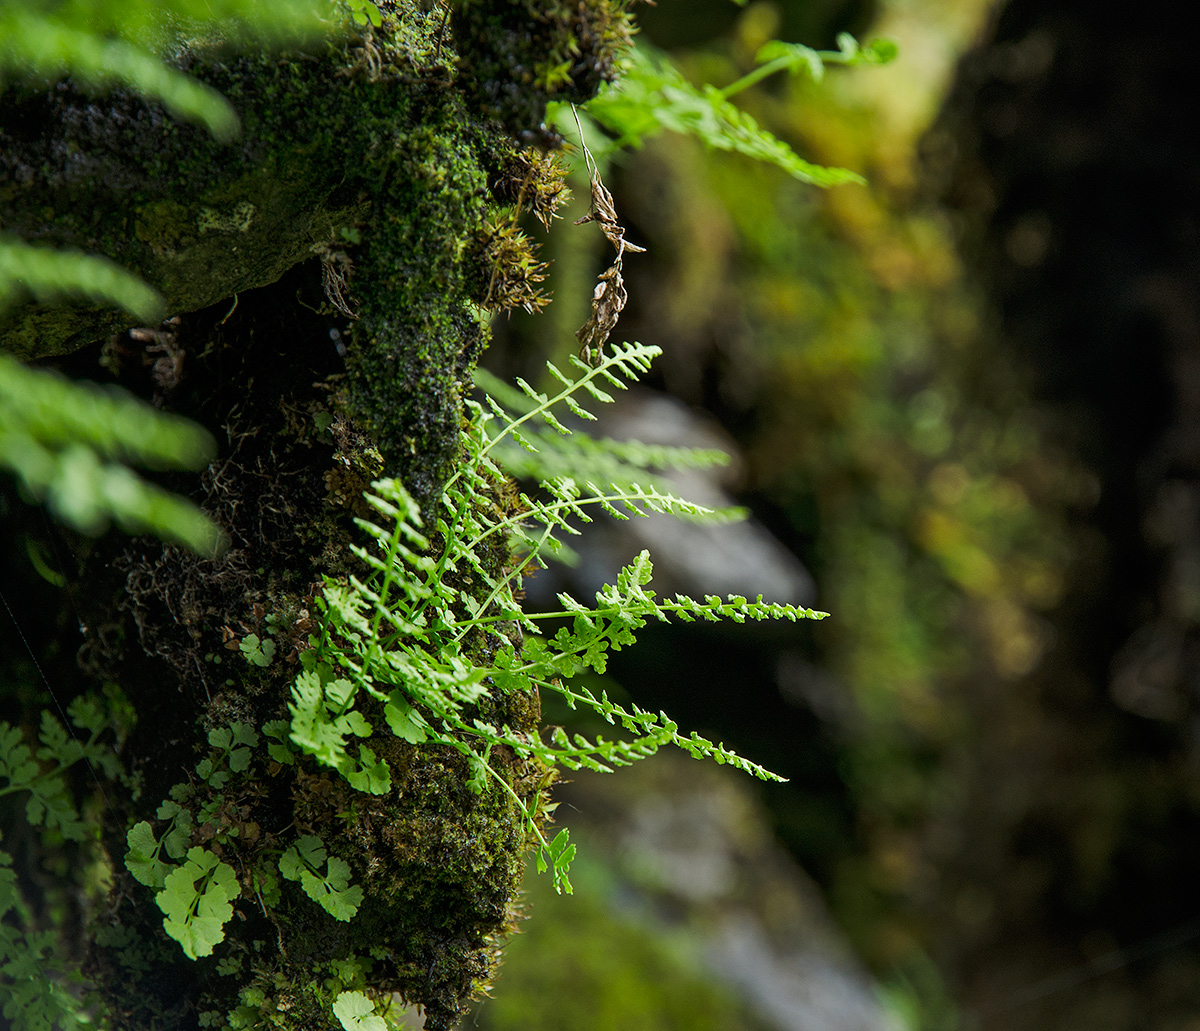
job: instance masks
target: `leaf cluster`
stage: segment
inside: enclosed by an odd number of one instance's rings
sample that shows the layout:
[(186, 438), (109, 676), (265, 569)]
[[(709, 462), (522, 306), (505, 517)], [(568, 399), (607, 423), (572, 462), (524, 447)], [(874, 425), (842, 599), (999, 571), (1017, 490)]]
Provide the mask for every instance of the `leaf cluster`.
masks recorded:
[(85, 1024), (85, 1006), (71, 988), (81, 980), (77, 974), (56, 972), (61, 945), (58, 934), (53, 930), (35, 930), (28, 928), (30, 917), (29, 909), (19, 890), (10, 855), (0, 848), (0, 1014), (14, 1031), (48, 1031), (56, 1025), (65, 1030)]
[(707, 83), (697, 88), (663, 55), (641, 45), (633, 50), (626, 76), (586, 104), (586, 112), (616, 138), (613, 147), (637, 146), (664, 129), (695, 137), (711, 149), (736, 152), (780, 167), (794, 178), (821, 187), (864, 181), (859, 174), (845, 169), (821, 166), (801, 158), (788, 144), (761, 127), (751, 115), (729, 101), (730, 92)]
[[(604, 403), (644, 372), (659, 349), (624, 343), (591, 367), (575, 358), (575, 379), (550, 366), (562, 389), (549, 396), (518, 380), (519, 391), (467, 405), (471, 416), (461, 435), (461, 462), (444, 489), (441, 510), (433, 527), (426, 527), (415, 503), (397, 480), (377, 480), (366, 498), (377, 519), (356, 521), (374, 546), (353, 548), (367, 575), (327, 580), (318, 602), (318, 627), (292, 688), (289, 746), (340, 772), (358, 790), (376, 791), (370, 768), (376, 757), (364, 742), (384, 726), (407, 743), (448, 746), (466, 757), (472, 791), (505, 790), (522, 810), (540, 869), (552, 869), (557, 889), (570, 891), (568, 868), (575, 851), (564, 829), (550, 842), (543, 836), (539, 817), (489, 761), (496, 747), (546, 767), (610, 771), (670, 745), (770, 780), (775, 775), (696, 734), (684, 735), (668, 716), (618, 704), (572, 681), (588, 669), (602, 674), (611, 651), (630, 646), (648, 621), (822, 618), (812, 610), (733, 596), (659, 599), (651, 588), (652, 562), (644, 551), (586, 606), (563, 593), (559, 608), (543, 613), (524, 612), (519, 600), (522, 573), (562, 548), (597, 509), (620, 520), (661, 513), (703, 518), (725, 516), (640, 481), (646, 465), (699, 464), (713, 461), (711, 453), (599, 443), (562, 445), (552, 461), (565, 472), (542, 479), (539, 493), (512, 496), (500, 456), (512, 445), (531, 458), (522, 468), (543, 470), (540, 445), (573, 437), (561, 418), (594, 419), (581, 399)], [(620, 732), (593, 740), (556, 729), (545, 735), (485, 720), (483, 702), (490, 697), (549, 690), (592, 710)], [(543, 635), (542, 626), (557, 623), (553, 636)], [(571, 465), (591, 479), (566, 475)]]
[[(164, 914), (163, 927), (167, 934), (179, 942), (188, 958), (208, 955), (224, 937), (224, 925), (233, 917), (233, 903), (243, 892), (233, 867), (212, 850), (194, 843), (198, 838), (222, 845), (237, 835), (237, 828), (222, 826), (218, 813), (235, 778), (248, 775), (262, 736), (249, 725), (238, 722), (212, 729), (207, 736), (210, 752), (196, 764), (194, 772), (201, 788), (192, 783), (180, 783), (159, 807), (155, 816), (162, 825), (157, 834), (150, 821), (141, 821), (127, 830), (125, 866), (136, 881), (156, 890), (155, 901)], [(286, 880), (297, 881), (308, 895), (338, 920), (349, 921), (364, 898), (361, 887), (349, 885), (350, 866), (340, 858), (328, 856), (319, 837), (302, 836), (285, 848), (264, 850), (257, 858), (270, 860)], [(279, 881), (271, 867), (260, 862), (252, 872), (251, 887), (265, 910), (279, 903)], [(279, 762), (294, 762), (295, 752), (284, 738), (291, 726), (285, 721), (272, 721), (262, 727), (270, 759)], [(358, 781), (356, 768), (344, 771), (354, 786), (370, 791), (371, 781)], [(198, 804), (201, 789), (209, 793), (206, 802)]]
[(337, 920), (347, 922), (355, 915), (363, 899), (363, 888), (350, 884), (350, 868), (344, 859), (328, 856), (320, 837), (306, 835), (298, 839), (280, 858), (278, 864), (280, 872), (287, 880), (299, 881), (305, 893)]
[[(79, 697), (68, 706), (67, 715), (81, 738), (44, 710), (34, 746), (20, 729), (0, 720), (0, 797), (26, 793), (25, 818), (48, 838), (96, 846), (97, 828), (81, 816), (67, 779), (68, 771), (82, 759), (96, 778), (116, 779), (122, 773), (113, 749), (98, 739), (111, 723), (109, 711), (93, 698)], [(32, 912), (19, 889), (10, 853), (0, 848), (0, 1013), (18, 1031), (47, 1031), (56, 1024), (65, 1030), (83, 1022), (85, 1004), (71, 988), (81, 979), (75, 973), (59, 970), (62, 943), (54, 929), (36, 929)]]
[(163, 927), (169, 936), (180, 942), (185, 954), (192, 959), (211, 954), (214, 946), (224, 938), (224, 926), (233, 916), (231, 901), (241, 894), (234, 869), (211, 852), (198, 846), (189, 849), (184, 863), (176, 867), (167, 875), (155, 901), (164, 914)]
[(95, 828), (81, 818), (67, 780), (67, 771), (81, 760), (110, 779), (117, 776), (119, 765), (113, 750), (98, 740), (108, 723), (107, 714), (95, 700), (80, 696), (67, 709), (73, 726), (88, 736), (80, 740), (47, 711), (42, 711), (38, 738), (41, 747), (31, 747), (20, 729), (0, 720), (0, 797), (26, 791), (25, 815), (29, 824), (56, 833), (66, 841), (82, 841), (95, 837)]

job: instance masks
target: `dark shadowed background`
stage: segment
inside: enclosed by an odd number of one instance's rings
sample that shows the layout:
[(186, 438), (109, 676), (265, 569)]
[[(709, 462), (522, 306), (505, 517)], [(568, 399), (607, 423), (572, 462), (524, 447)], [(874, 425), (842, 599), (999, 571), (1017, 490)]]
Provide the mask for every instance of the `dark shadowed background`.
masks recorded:
[[(713, 576), (743, 593), (790, 593), (833, 614), (812, 626), (657, 630), (611, 667), (612, 684), (791, 778), (765, 789), (665, 762), (622, 785), (583, 775), (562, 791), (566, 821), (598, 836), (587, 852), (588, 899), (552, 900), (534, 886), (530, 932), (510, 946), (507, 970), (475, 1020), (485, 1027), (1145, 1029), (1200, 1028), (1200, 908), (1191, 897), (1200, 826), (1197, 702), (1200, 605), (1200, 318), (1193, 61), (1175, 9), (1161, 2), (1118, 9), (1064, 0), (751, 3), (663, 1), (640, 12), (646, 42), (669, 51), (695, 82), (731, 83), (770, 37), (829, 47), (838, 31), (897, 37), (902, 57), (886, 69), (833, 69), (822, 83), (772, 77), (737, 101), (807, 158), (860, 170), (870, 183), (818, 192), (778, 171), (668, 135), (612, 160), (606, 174), (631, 237), (649, 249), (625, 262), (631, 300), (617, 333), (666, 348), (650, 387), (615, 416), (610, 432), (725, 445), (737, 458), (712, 489), (751, 507), (753, 524), (727, 548), (693, 536), (657, 566), (668, 591)], [(600, 260), (599, 240), (561, 223), (545, 244), (558, 301), (543, 315), (502, 324), (489, 364), (536, 378), (543, 358), (564, 359)], [(529, 589), (590, 588), (647, 537), (595, 533), (577, 572), (547, 571)]]

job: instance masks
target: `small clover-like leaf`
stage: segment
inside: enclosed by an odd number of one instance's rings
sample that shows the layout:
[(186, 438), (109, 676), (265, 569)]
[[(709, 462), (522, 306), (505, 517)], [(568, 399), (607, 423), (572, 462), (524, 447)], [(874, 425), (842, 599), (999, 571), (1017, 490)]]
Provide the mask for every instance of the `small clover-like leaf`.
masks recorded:
[(241, 893), (234, 869), (206, 850), (197, 846), (190, 849), (185, 863), (167, 875), (162, 889), (156, 896), (156, 903), (164, 914), (163, 926), (168, 935), (178, 941), (188, 957), (194, 959), (211, 954), (214, 946), (224, 938), (224, 925), (232, 918), (233, 912), (230, 902)]
[(364, 745), (359, 747), (359, 767), (344, 773), (348, 782), (356, 790), (376, 795), (385, 795), (391, 790), (391, 773), (386, 761), (377, 758), (372, 749)]
[(390, 695), (384, 709), (385, 719), (393, 733), (402, 740), (415, 744), (423, 743), (427, 738), (426, 723), (400, 692), (396, 691)]
[(356, 885), (339, 889), (334, 887), (331, 881), (305, 871), (300, 879), (303, 890), (333, 917), (342, 922), (349, 922), (357, 912), (364, 896), (362, 888)]
[(259, 741), (259, 735), (249, 724), (234, 722), (229, 726), (232, 744), (250, 747), (256, 747)]
[(265, 736), (272, 739), (268, 742), (267, 747), (268, 754), (271, 759), (283, 765), (293, 765), (295, 761), (295, 751), (290, 745), (288, 738), (290, 726), (289, 722), (284, 720), (274, 720), (264, 723), (262, 730)]
[(363, 993), (356, 991), (342, 991), (333, 1002), (332, 1011), (345, 1031), (386, 1031), (387, 1025), (383, 1018), (375, 1013), (372, 1001)]
[(278, 864), (281, 873), (289, 880), (300, 880), (301, 872), (307, 867), (321, 868), (326, 862), (326, 853), (320, 837), (307, 835), (300, 838), (281, 855)]
[(252, 872), (252, 881), (253, 889), (259, 896), (264, 906), (268, 909), (274, 908), (279, 903), (281, 895), (279, 878), (271, 868), (264, 866), (256, 866)]
[(334, 724), (340, 732), (353, 734), (358, 737), (369, 737), (373, 731), (372, 725), (357, 711), (351, 711), (338, 717)]
[[(320, 838), (309, 835), (301, 838), (280, 857), (278, 865), (283, 876), (290, 880), (299, 881), (305, 893), (339, 921), (347, 922), (355, 915), (364, 897), (362, 887), (349, 885), (350, 868), (345, 861), (336, 857), (328, 857)], [(327, 863), (327, 871), (322, 869)]]
[(158, 858), (162, 845), (155, 837), (150, 824), (143, 820), (131, 827), (127, 833), (127, 842), (128, 850), (125, 856), (125, 866), (138, 882), (156, 889), (162, 888), (171, 866)]

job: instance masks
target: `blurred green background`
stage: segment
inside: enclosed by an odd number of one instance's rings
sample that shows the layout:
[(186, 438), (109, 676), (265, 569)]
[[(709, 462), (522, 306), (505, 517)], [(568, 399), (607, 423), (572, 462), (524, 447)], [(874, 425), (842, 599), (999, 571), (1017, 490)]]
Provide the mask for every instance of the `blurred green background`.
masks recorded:
[[(581, 774), (562, 794), (567, 825), (607, 828), (590, 838), (586, 898), (556, 900), (531, 883), (529, 931), (509, 946), (494, 997), (475, 1017), (483, 1028), (633, 1027), (1184, 1028), (1200, 1026), (1199, 908), (1189, 902), (1199, 811), (1195, 725), (1197, 500), (1192, 419), (1200, 322), (1186, 285), (1196, 266), (1195, 146), (1186, 139), (1185, 48), (1152, 9), (1115, 20), (1084, 4), (911, 0), (728, 3), (666, 0), (638, 10), (645, 43), (668, 51), (693, 83), (729, 84), (751, 68), (760, 45), (775, 38), (829, 48), (839, 30), (897, 39), (902, 56), (886, 68), (830, 69), (822, 82), (776, 75), (735, 100), (807, 159), (860, 171), (869, 183), (816, 190), (773, 168), (669, 134), (611, 158), (605, 173), (630, 238), (649, 249), (624, 263), (631, 297), (617, 334), (665, 347), (651, 384), (725, 436), (739, 457), (734, 496), (804, 564), (831, 619), (811, 627), (655, 630), (611, 669), (633, 698), (718, 738), (791, 779), (781, 787), (744, 786), (792, 887), (829, 914), (830, 945), (868, 1009), (780, 1006), (715, 944), (733, 917), (770, 925), (775, 904), (723, 888), (701, 905), (650, 883), (614, 826), (636, 825), (645, 799)], [(536, 378), (542, 360), (568, 355), (603, 255), (600, 238), (569, 226), (580, 208), (544, 240), (556, 302), (542, 315), (501, 322), (489, 364)], [(793, 941), (760, 958), (780, 984), (801, 982)]]

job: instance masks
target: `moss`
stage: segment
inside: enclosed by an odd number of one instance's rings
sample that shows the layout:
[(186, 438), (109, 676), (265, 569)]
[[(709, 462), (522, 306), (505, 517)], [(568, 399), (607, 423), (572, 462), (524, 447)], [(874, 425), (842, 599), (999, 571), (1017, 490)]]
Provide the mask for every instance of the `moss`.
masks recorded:
[[(257, 750), (250, 770), (219, 791), (197, 782), (190, 805), (209, 817), (197, 837), (237, 871), (245, 890), (215, 956), (191, 963), (164, 934), (152, 894), (122, 867), (127, 826), (153, 817), (160, 801), (208, 754), (206, 731), (237, 721), (255, 726), (287, 716), (286, 703), (322, 577), (349, 572), (350, 511), (331, 501), (330, 471), (363, 481), (382, 470), (400, 477), (432, 518), (457, 453), (462, 391), (487, 334), (473, 313), (497, 264), (505, 275), (535, 262), (527, 248), (499, 258), (481, 245), (500, 204), (551, 213), (562, 186), (550, 162), (522, 154), (478, 105), (478, 77), (497, 65), (467, 69), (453, 86), (453, 44), (412, 0), (379, 32), (353, 31), (308, 53), (239, 58), (193, 54), (187, 67), (231, 98), (244, 119), (242, 140), (224, 147), (124, 93), (96, 106), (65, 86), (49, 95), (21, 94), (0, 115), (0, 173), (21, 184), (5, 229), (39, 242), (106, 253), (158, 286), (178, 320), (168, 331), (183, 371), (168, 390), (152, 383), (144, 343), (124, 332), (120, 315), (69, 307), (14, 312), (4, 345), (26, 356), (62, 353), (113, 332), (103, 356), (112, 375), (144, 396), (220, 431), (221, 454), (197, 484), (179, 480), (229, 532), (232, 548), (218, 561), (204, 561), (151, 541), (103, 542), (88, 557), (85, 615), (95, 671), (123, 685), (140, 718), (124, 750), (143, 787), (139, 798), (115, 799), (103, 833), (115, 869), (111, 903), (92, 940), (90, 967), (117, 1026), (133, 1031), (186, 1026), (198, 1016), (296, 1031), (330, 1027), (329, 1002), (349, 980), (329, 971), (359, 964), (373, 993), (397, 992), (426, 1008), (428, 1028), (446, 1028), (494, 974), (499, 942), (510, 927), (527, 832), (515, 800), (496, 785), (476, 796), (464, 758), (379, 735), (368, 742), (392, 769), (394, 791), (383, 798), (354, 793), (334, 774), (270, 762)], [(563, 7), (553, 20), (517, 4), (504, 12), (504, 33), (517, 33), (520, 14), (533, 38), (580, 55), (578, 80), (569, 87), (550, 79), (534, 93), (579, 98), (607, 74), (627, 27), (622, 5), (596, 0)], [(350, 923), (333, 920), (292, 882), (281, 882), (277, 907), (261, 905), (252, 871), (270, 870), (298, 828), (319, 835), (331, 854), (347, 860), (366, 899)], [(549, 778), (542, 767), (496, 751), (491, 764), (534, 811)], [(533, 733), (540, 720), (535, 698), (486, 699), (479, 715)], [(277, 652), (266, 667), (248, 664), (238, 645), (273, 632)], [(343, 279), (339, 307), (321, 273), (334, 253)], [(51, 131), (20, 139), (13, 126), (35, 116)], [(55, 144), (73, 140), (77, 161), (55, 164)], [(497, 543), (486, 558), (498, 572), (510, 557)], [(344, 365), (330, 336), (348, 343)], [(481, 632), (471, 647), (486, 653), (490, 642)]]
[(535, 130), (542, 126), (548, 101), (582, 103), (595, 94), (604, 83), (615, 80), (617, 60), (630, 43), (632, 29), (627, 0), (594, 0), (588, 4), (569, 0), (460, 0), (455, 9), (453, 23), (462, 60), (473, 70), (472, 79), (480, 105), (515, 132)]

